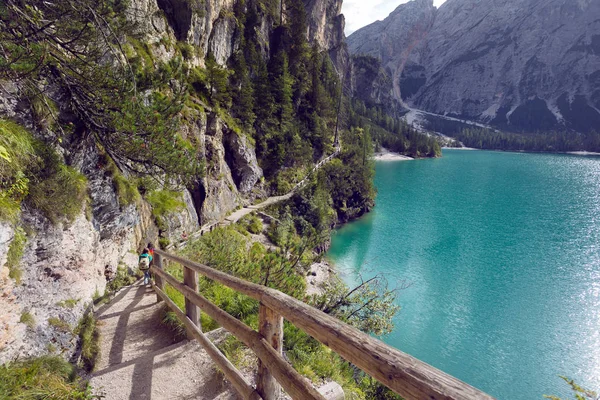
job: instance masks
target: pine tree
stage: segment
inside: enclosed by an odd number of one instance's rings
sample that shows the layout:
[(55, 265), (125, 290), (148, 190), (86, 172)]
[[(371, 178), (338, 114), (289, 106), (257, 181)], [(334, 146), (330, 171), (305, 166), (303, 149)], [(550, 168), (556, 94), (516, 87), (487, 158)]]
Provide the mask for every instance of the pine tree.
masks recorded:
[(242, 51), (237, 51), (233, 57), (233, 68), (234, 72), (232, 76), (232, 86), (236, 93), (232, 106), (232, 113), (241, 121), (241, 125), (245, 127), (247, 130), (251, 129), (256, 119), (256, 116), (253, 109), (254, 105), (254, 91), (252, 82), (250, 79), (249, 71), (247, 66), (245, 57)]
[(206, 67), (209, 86), (209, 91), (210, 101), (214, 104), (226, 108), (230, 108), (232, 99), (231, 97), (231, 93), (228, 82), (229, 71), (218, 64), (213, 54), (210, 51), (206, 59)]

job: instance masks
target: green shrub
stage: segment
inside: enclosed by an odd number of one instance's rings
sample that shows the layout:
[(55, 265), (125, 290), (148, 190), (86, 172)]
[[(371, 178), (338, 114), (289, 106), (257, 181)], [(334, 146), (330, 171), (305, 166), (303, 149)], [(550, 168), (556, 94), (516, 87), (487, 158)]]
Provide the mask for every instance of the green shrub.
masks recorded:
[(177, 47), (180, 51), (182, 56), (185, 60), (191, 60), (194, 55), (194, 47), (188, 43), (179, 41), (178, 43), (177, 41)]
[(296, 168), (289, 168), (282, 171), (278, 173), (272, 185), (274, 191), (279, 195), (283, 195), (289, 193), (294, 187), (298, 183), (304, 179), (308, 174), (308, 169), (304, 167), (298, 167)]
[(263, 230), (263, 224), (261, 219), (257, 216), (253, 214), (250, 214), (241, 219), (239, 222), (247, 231), (254, 234), (260, 234)]
[(117, 170), (113, 174), (113, 184), (118, 197), (119, 203), (122, 207), (130, 205), (136, 203), (140, 199), (140, 195), (136, 185), (124, 176)]
[(114, 188), (117, 195), (120, 207), (124, 207), (136, 203), (141, 198), (138, 189), (138, 183), (128, 179), (123, 175), (115, 163), (103, 149), (99, 148), (99, 151), (101, 155), (101, 162), (104, 166), (105, 170), (109, 173), (112, 179)]
[(46, 217), (53, 223), (57, 223), (63, 221), (72, 222), (75, 218), (82, 210), (82, 204), (86, 198), (87, 180), (83, 175), (74, 169), (65, 165), (59, 165), (56, 172), (50, 176), (36, 183), (31, 186), (29, 200), (33, 206), (43, 212)]
[(145, 194), (159, 189), (159, 182), (154, 178), (150, 176), (144, 176), (137, 179), (137, 186), (138, 190), (141, 194)]
[(130, 274), (129, 269), (125, 266), (118, 266), (115, 278), (108, 283), (106, 287), (106, 292), (113, 293), (123, 287), (132, 285), (134, 283), (139, 279), (135, 274)]
[(10, 222), (11, 223), (15, 223), (19, 214), (20, 210), (20, 202), (14, 200), (6, 196), (4, 191), (0, 195), (0, 221)]
[(165, 237), (160, 237), (159, 240), (159, 247), (163, 249), (166, 249), (170, 244), (171, 243), (169, 239)]
[(83, 201), (86, 197), (86, 178), (74, 169), (65, 165), (54, 150), (41, 142), (35, 140), (27, 130), (11, 121), (0, 119), (0, 219), (7, 221), (15, 222), (19, 212), (21, 201), (25, 199), (34, 207), (43, 212), (46, 217), (55, 223), (65, 220), (70, 223), (80, 212)]
[(99, 333), (94, 315), (90, 312), (83, 317), (79, 322), (78, 326), (75, 331), (78, 335), (80, 339), (82, 367), (89, 372), (93, 371), (95, 365), (100, 353), (99, 340)]
[(75, 307), (80, 300), (81, 299), (66, 299), (68, 300), (61, 301), (57, 303), (57, 306), (71, 309)]
[(152, 207), (152, 214), (156, 217), (160, 217), (168, 214), (169, 213), (178, 211), (184, 208), (185, 204), (182, 200), (182, 193), (168, 190), (155, 190), (146, 195), (146, 199)]
[[(172, 330), (175, 334), (176, 338), (184, 338), (186, 335), (186, 328), (184, 323), (179, 320), (176, 313), (165, 308), (164, 313), (162, 320), (162, 323)], [(205, 327), (202, 328), (206, 331)]]
[(48, 320), (49, 325), (55, 328), (59, 331), (64, 333), (68, 333), (72, 332), (71, 326), (64, 320), (60, 318), (56, 317), (49, 317)]
[[(566, 382), (570, 387), (572, 394), (576, 400), (584, 400), (588, 399), (591, 400), (596, 400), (600, 399), (599, 393), (582, 387), (578, 385), (575, 381), (564, 376), (559, 377)], [(554, 396), (544, 395), (544, 398), (555, 400), (562, 400), (558, 397)]]
[(24, 311), (21, 315), (20, 320), (19, 322), (24, 324), (28, 327), (32, 329), (35, 327), (35, 320), (33, 316), (33, 315), (29, 312)]
[(33, 145), (33, 138), (29, 132), (23, 127), (9, 120), (0, 119), (0, 183), (8, 182), (17, 172), (26, 170), (36, 157)]
[(9, 269), (9, 277), (15, 280), (19, 285), (21, 282), (22, 275), (22, 271), (20, 268), (20, 261), (23, 255), (25, 246), (27, 239), (25, 232), (21, 227), (16, 228), (13, 240), (10, 245), (8, 250), (7, 257), (6, 265)]
[(20, 399), (27, 400), (50, 399), (73, 400), (86, 400), (95, 398), (87, 384), (77, 377), (75, 369), (72, 365), (58, 357), (47, 356), (23, 361), (10, 362), (0, 366), (0, 399)]
[(0, 220), (15, 223), (19, 214), (21, 201), (27, 196), (29, 189), (29, 180), (25, 173), (37, 159), (33, 145), (34, 139), (26, 129), (11, 121), (0, 119)]

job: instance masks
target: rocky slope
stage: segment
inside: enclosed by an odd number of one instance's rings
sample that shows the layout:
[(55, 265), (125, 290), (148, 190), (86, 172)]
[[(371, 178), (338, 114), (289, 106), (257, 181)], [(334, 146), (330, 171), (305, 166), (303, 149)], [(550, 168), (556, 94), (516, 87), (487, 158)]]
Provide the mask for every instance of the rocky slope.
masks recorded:
[[(74, 351), (76, 339), (72, 331), (95, 293), (104, 293), (106, 283), (104, 275), (105, 267), (136, 266), (137, 253), (147, 241), (157, 241), (159, 235), (172, 240), (195, 230), (201, 225), (218, 222), (235, 209), (266, 195), (262, 182), (262, 171), (257, 162), (253, 144), (244, 134), (230, 127), (221, 114), (203, 104), (189, 110), (179, 133), (185, 139), (198, 143), (205, 163), (205, 174), (190, 188), (181, 190), (185, 207), (164, 217), (160, 230), (155, 224), (150, 205), (143, 200), (127, 205), (120, 204), (116, 187), (110, 175), (101, 164), (101, 155), (93, 142), (75, 139), (62, 141), (49, 129), (41, 129), (33, 123), (33, 116), (19, 97), (23, 89), (17, 81), (0, 81), (0, 118), (10, 119), (27, 128), (36, 138), (50, 142), (64, 162), (86, 176), (90, 206), (83, 205), (80, 213), (73, 222), (53, 224), (37, 210), (23, 207), (18, 225), (25, 227), (27, 240), (21, 261), (22, 276), (19, 282), (12, 279), (6, 266), (6, 254), (15, 237), (16, 225), (0, 222), (0, 363), (19, 357), (58, 352), (69, 355)], [(172, 43), (186, 43), (194, 49), (189, 61), (191, 65), (203, 66), (207, 54), (211, 52), (219, 64), (225, 65), (240, 44), (234, 34), (235, 20), (233, 9), (238, 3), (234, 0), (133, 0), (127, 12), (127, 18), (138, 23), (137, 29), (155, 61), (168, 61), (174, 54)], [(344, 66), (348, 59), (343, 39), (344, 18), (340, 14), (342, 0), (305, 0), (305, 6), (308, 14), (309, 38), (331, 53)], [(269, 56), (269, 37), (273, 31), (274, 18), (265, 13), (261, 18), (260, 33), (264, 58)], [(68, 114), (57, 88), (47, 87), (51, 100), (57, 103), (58, 112)]]
[(600, 36), (600, 3), (592, 0), (509, 0), (500, 2), (493, 0), (449, 0), (438, 9), (434, 9), (432, 0), (414, 0), (400, 6), (383, 21), (376, 22), (356, 32), (347, 39), (352, 54), (368, 54), (380, 59), (392, 79), (394, 97), (414, 107), (440, 114), (446, 114), (490, 123), (496, 126), (519, 131), (543, 131), (564, 127), (585, 132), (600, 126)]

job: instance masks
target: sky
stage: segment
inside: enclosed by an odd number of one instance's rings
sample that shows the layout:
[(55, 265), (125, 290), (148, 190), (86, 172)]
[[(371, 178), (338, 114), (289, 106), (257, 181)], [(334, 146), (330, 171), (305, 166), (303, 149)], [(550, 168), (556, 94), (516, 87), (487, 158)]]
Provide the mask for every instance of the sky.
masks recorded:
[[(345, 16), (346, 22), (345, 32), (347, 36), (358, 29), (373, 22), (384, 19), (400, 4), (408, 2), (408, 0), (343, 0), (342, 12)], [(434, 6), (439, 7), (446, 0), (434, 0)]]

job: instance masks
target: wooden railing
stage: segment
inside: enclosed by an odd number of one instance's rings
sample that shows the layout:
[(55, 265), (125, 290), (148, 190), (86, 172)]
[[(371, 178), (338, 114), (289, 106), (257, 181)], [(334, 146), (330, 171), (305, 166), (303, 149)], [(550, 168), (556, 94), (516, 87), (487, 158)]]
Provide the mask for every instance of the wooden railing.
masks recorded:
[[(189, 336), (197, 339), (241, 396), (245, 399), (259, 399), (270, 400), (279, 398), (280, 386), (294, 399), (304, 400), (317, 399), (324, 400), (323, 396), (285, 360), (282, 354), (283, 334), (283, 317), (392, 390), (407, 399), (445, 399), (450, 400), (493, 399), (492, 397), (465, 383), (358, 330), (300, 301), (276, 290), (248, 282), (206, 266), (160, 250), (155, 250), (155, 262), (152, 269), (155, 275), (154, 287), (159, 301), (164, 300), (186, 326)], [(200, 324), (200, 309), (207, 314), (254, 352), (259, 360), (256, 389), (252, 386), (203, 333)], [(259, 301), (259, 328), (257, 332), (210, 302), (197, 291), (198, 273)], [(179, 281), (162, 269), (164, 257), (184, 266), (184, 282)], [(185, 295), (185, 314), (166, 295), (163, 288), (166, 282)]]

